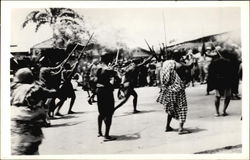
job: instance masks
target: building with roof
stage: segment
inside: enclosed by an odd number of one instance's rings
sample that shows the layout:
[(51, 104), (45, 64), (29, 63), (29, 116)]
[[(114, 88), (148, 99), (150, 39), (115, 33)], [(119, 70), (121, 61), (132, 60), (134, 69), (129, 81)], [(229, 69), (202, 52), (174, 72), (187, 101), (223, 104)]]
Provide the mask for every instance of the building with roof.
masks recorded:
[(143, 49), (139, 47), (138, 47), (134, 49), (130, 52), (131, 57), (134, 58), (142, 58), (149, 57), (150, 56), (149, 52), (144, 49)]

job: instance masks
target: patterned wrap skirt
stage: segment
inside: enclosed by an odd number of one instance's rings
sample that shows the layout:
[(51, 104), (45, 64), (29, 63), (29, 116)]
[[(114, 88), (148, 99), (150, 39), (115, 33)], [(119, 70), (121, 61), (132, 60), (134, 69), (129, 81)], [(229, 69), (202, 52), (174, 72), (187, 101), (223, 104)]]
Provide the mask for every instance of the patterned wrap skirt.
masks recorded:
[(170, 90), (166, 88), (162, 88), (159, 97), (157, 98), (157, 102), (165, 106), (165, 110), (167, 114), (171, 115), (172, 117), (178, 120), (183, 123), (186, 121), (187, 112), (188, 108), (187, 107), (187, 103), (185, 91), (186, 90), (182, 89), (181, 90), (177, 92)]

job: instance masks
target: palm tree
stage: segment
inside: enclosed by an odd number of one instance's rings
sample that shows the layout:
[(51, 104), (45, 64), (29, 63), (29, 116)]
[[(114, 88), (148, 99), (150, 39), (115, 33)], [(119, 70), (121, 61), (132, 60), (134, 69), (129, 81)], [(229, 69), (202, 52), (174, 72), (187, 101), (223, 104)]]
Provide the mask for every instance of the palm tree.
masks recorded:
[[(67, 8), (47, 8), (49, 9), (37, 10), (33, 11), (29, 13), (26, 17), (25, 21), (23, 23), (22, 27), (25, 28), (30, 22), (36, 24), (35, 28), (35, 32), (37, 32), (41, 26), (45, 25), (46, 24), (50, 25), (53, 31), (53, 37), (56, 43), (56, 39), (57, 40), (59, 40), (63, 42), (63, 44), (66, 44), (69, 38), (67, 40), (63, 38), (64, 37), (61, 32), (61, 31), (58, 26), (67, 26), (72, 25), (76, 26), (76, 25), (81, 27), (82, 26), (84, 22), (83, 17), (82, 17), (75, 11), (71, 9)], [(56, 35), (56, 29), (58, 29), (59, 35)], [(54, 45), (57, 46), (56, 44)]]
[(35, 32), (37, 32), (40, 27), (45, 24), (48, 24), (53, 27), (52, 28), (54, 33), (54, 25), (58, 22), (66, 22), (74, 24), (80, 24), (76, 21), (79, 20), (83, 22), (83, 19), (78, 13), (71, 9), (67, 8), (49, 8), (47, 9), (46, 9), (39, 11), (38, 10), (30, 12), (23, 23), (22, 27), (25, 28), (29, 22), (37, 23), (36, 24)]

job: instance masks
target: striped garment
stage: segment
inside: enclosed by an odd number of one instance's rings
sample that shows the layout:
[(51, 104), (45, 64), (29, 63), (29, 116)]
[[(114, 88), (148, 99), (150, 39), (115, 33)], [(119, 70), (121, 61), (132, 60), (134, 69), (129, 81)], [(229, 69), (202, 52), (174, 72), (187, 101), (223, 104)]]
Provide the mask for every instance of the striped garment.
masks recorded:
[(163, 63), (163, 66), (160, 74), (160, 78), (162, 85), (160, 94), (158, 98), (157, 97), (157, 102), (164, 105), (165, 107), (165, 111), (174, 118), (178, 120), (180, 120), (180, 122), (184, 122), (186, 121), (187, 109), (187, 102), (185, 92), (185, 86), (178, 75), (175, 70), (175, 63), (177, 63), (173, 60), (168, 60)]

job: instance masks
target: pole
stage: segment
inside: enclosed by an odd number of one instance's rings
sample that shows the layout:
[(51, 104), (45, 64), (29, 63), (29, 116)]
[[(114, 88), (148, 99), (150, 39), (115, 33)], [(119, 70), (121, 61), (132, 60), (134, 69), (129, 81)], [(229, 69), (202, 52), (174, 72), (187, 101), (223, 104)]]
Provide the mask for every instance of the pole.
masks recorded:
[(67, 62), (73, 53), (75, 49), (76, 49), (79, 44), (77, 43), (75, 47), (73, 48), (71, 52), (65, 60), (60, 64), (57, 66), (63, 66), (66, 62), (67, 64)]
[(115, 64), (117, 64), (118, 63), (119, 53), (120, 48), (118, 47), (116, 58)]
[(84, 47), (81, 51), (81, 53), (79, 57), (78, 56), (78, 61), (79, 61), (83, 54), (83, 53), (85, 50), (87, 46), (92, 38), (94, 34), (93, 32), (92, 34)]
[(165, 21), (165, 17), (164, 10), (163, 11), (163, 18), (164, 30), (165, 44), (167, 45), (166, 31)]

